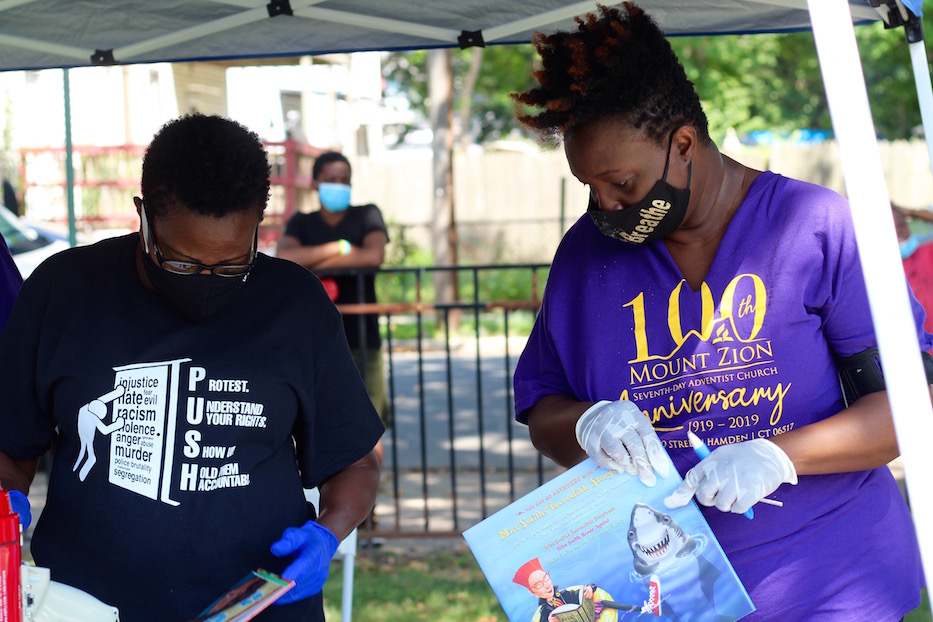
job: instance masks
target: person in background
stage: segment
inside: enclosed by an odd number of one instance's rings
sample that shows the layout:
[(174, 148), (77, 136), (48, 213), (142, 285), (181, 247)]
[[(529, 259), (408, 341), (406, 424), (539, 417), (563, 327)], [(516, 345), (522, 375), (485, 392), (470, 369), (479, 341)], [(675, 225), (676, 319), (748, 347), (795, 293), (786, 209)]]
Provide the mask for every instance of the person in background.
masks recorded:
[(912, 233), (909, 224), (909, 219), (914, 218), (928, 222), (933, 222), (933, 214), (925, 210), (908, 210), (891, 204), (904, 270), (913, 293), (926, 312), (924, 328), (927, 332), (933, 332), (933, 243), (933, 231), (924, 234)]
[[(46, 503), (30, 543), (36, 564), (50, 569), (53, 580), (71, 585), (119, 608), (122, 619), (138, 622), (182, 622), (193, 618), (252, 570), (263, 567), (297, 584), (256, 620), (324, 621), (321, 590), (338, 543), (364, 520), (375, 500), (381, 467), (372, 449), (384, 431), (352, 361), (339, 315), (317, 278), (292, 263), (257, 253), (257, 237), (270, 189), (268, 157), (259, 138), (243, 126), (222, 117), (193, 114), (166, 123), (153, 138), (142, 161), (141, 196), (134, 199), (140, 222), (139, 232), (64, 251), (43, 262), (24, 284), (0, 341), (0, 484), (27, 494), (39, 460), (56, 440)], [(320, 514), (305, 500), (305, 488), (320, 490)]]
[[(334, 269), (376, 269), (383, 263), (388, 234), (381, 212), (375, 204), (351, 206), (352, 169), (349, 160), (339, 152), (326, 152), (316, 158), (312, 170), (312, 188), (317, 191), (321, 209), (310, 213), (295, 213), (288, 222), (276, 250), (277, 257), (289, 260), (316, 272)], [(343, 316), (344, 330), (357, 367), (365, 381), (371, 399), (384, 424), (389, 428), (391, 419), (381, 348), (381, 341), (377, 314), (347, 314)], [(354, 275), (326, 276), (322, 279), (336, 305), (376, 302), (375, 274), (369, 273), (361, 276)], [(381, 439), (375, 449), (381, 463), (383, 457), (383, 445)], [(370, 527), (375, 528), (377, 520), (374, 512), (370, 518)]]
[[(711, 138), (698, 94), (658, 25), (636, 4), (627, 2), (578, 19), (576, 30), (533, 36), (542, 64), (535, 87), (517, 95), (517, 117), (526, 127), (562, 142), (572, 174), (591, 191), (588, 209), (564, 236), (553, 260), (540, 311), (514, 376), (515, 417), (528, 425), (533, 445), (564, 467), (589, 457), (602, 467), (624, 471), (651, 487), (666, 470), (665, 449), (685, 481), (664, 503), (675, 511), (694, 497), (757, 608), (747, 621), (895, 621), (920, 604), (924, 582), (915, 530), (905, 500), (887, 464), (898, 455), (897, 439), (877, 357), (877, 346), (848, 202), (832, 190), (747, 167), (721, 153)], [(911, 299), (917, 338), (910, 346), (929, 351), (933, 337), (923, 330), (921, 305)], [(705, 441), (712, 451), (701, 460), (691, 447), (688, 430)], [(783, 507), (758, 503), (771, 494)]]

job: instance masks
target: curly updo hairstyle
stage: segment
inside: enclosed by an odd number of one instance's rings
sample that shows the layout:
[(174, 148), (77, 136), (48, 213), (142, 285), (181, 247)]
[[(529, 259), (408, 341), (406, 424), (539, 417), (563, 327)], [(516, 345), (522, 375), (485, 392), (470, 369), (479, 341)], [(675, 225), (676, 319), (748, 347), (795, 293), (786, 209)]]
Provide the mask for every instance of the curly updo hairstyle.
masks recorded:
[(264, 146), (256, 134), (235, 121), (218, 116), (189, 114), (170, 121), (163, 126), (152, 140), (143, 159), (141, 189), (149, 215), (159, 215), (178, 204), (200, 215), (220, 217), (247, 210), (256, 210), (260, 215), (267, 205), (270, 188), (270, 167)]
[(708, 123), (693, 85), (664, 35), (652, 18), (632, 2), (623, 2), (622, 9), (597, 5), (600, 15), (589, 14), (575, 20), (579, 27), (573, 32), (559, 31), (552, 34), (535, 33), (532, 42), (541, 57), (543, 69), (532, 73), (539, 85), (523, 93), (511, 94), (516, 103), (516, 118), (524, 126), (545, 139), (560, 139), (576, 126), (590, 121), (616, 118), (635, 129), (643, 131), (648, 138), (661, 142), (678, 126), (686, 123), (695, 127), (702, 140), (709, 140)]

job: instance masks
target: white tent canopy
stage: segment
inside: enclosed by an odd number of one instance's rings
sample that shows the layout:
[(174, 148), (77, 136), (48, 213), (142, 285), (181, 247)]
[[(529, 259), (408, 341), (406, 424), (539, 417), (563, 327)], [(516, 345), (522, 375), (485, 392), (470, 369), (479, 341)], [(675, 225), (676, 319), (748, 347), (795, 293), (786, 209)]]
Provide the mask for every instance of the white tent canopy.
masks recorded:
[[(573, 17), (594, 10), (595, 0), (318, 0), (120, 0), (0, 0), (0, 70), (69, 67), (115, 63), (140, 63), (285, 56), (371, 50), (413, 49), (465, 45), (478, 42), (478, 32), (485, 43), (527, 43), (534, 31), (573, 27)], [(646, 0), (641, 3), (669, 35), (688, 34), (722, 34), (809, 29), (810, 20), (805, 0)], [(872, 8), (869, 0), (851, 0), (850, 7), (855, 21), (877, 20), (889, 10)], [(918, 14), (921, 0), (908, 0), (906, 4)]]
[[(336, 52), (407, 49), (529, 42), (532, 31), (574, 28), (573, 17), (594, 10), (597, 0), (270, 0), (11, 0), (0, 0), (0, 71), (96, 65), (309, 55)], [(669, 35), (732, 34), (813, 29), (850, 202), (911, 501), (927, 577), (933, 578), (933, 454), (925, 445), (933, 436), (933, 414), (916, 341), (889, 205), (888, 196), (852, 24), (881, 19), (896, 27), (906, 22), (926, 135), (933, 136), (933, 101), (926, 55), (918, 22), (923, 0), (643, 0), (639, 2)]]

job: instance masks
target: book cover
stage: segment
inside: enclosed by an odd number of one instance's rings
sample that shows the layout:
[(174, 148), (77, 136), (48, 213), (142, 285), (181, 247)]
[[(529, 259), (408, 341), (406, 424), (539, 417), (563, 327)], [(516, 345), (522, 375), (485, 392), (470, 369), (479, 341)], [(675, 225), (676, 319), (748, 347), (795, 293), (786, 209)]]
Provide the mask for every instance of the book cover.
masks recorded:
[(678, 487), (682, 480), (671, 462), (668, 478), (659, 477), (655, 487), (645, 486), (637, 477), (599, 467), (589, 458), (463, 532), (463, 536), (511, 622), (616, 622), (630, 620), (710, 621), (730, 622), (755, 611), (754, 605), (694, 501), (681, 508), (668, 509), (662, 501)]
[(273, 573), (260, 569), (250, 572), (241, 580), (189, 622), (245, 622), (253, 618), (295, 585), (293, 581), (286, 580)]

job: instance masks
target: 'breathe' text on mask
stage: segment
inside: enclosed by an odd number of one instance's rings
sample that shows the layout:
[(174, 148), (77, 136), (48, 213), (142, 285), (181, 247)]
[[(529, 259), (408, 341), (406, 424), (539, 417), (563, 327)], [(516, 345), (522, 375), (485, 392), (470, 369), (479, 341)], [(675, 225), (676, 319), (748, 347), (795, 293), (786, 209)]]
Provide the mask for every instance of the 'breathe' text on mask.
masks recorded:
[(666, 237), (681, 225), (685, 217), (690, 196), (690, 182), (692, 174), (692, 161), (688, 165), (687, 188), (682, 190), (673, 187), (667, 181), (667, 177), (670, 159), (670, 144), (668, 158), (661, 178), (641, 201), (620, 210), (604, 211), (599, 209), (597, 200), (592, 196), (587, 210), (592, 219), (603, 234), (630, 244), (644, 244)]

